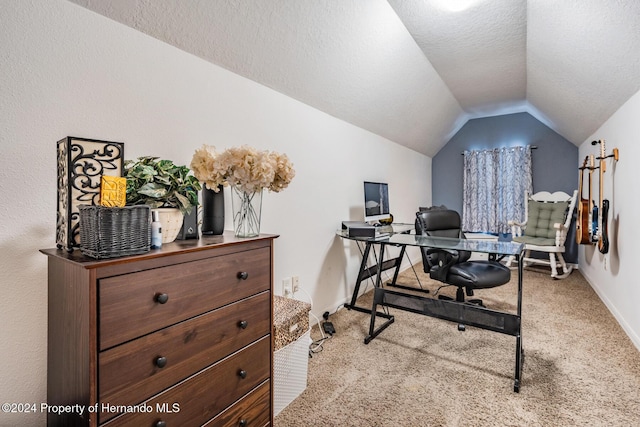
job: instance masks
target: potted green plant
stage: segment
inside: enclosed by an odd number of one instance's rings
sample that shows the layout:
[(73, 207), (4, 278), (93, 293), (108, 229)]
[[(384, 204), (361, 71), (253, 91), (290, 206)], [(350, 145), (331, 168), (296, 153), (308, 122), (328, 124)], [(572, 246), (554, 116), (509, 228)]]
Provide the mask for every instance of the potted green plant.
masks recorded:
[[(148, 205), (153, 209), (160, 209), (163, 234), (163, 243), (173, 241), (180, 229), (185, 214), (189, 214), (193, 208), (198, 205), (198, 192), (201, 188), (200, 182), (190, 173), (190, 169), (186, 166), (179, 166), (168, 160), (161, 160), (157, 157), (147, 156), (132, 160), (127, 160), (124, 164), (124, 175), (127, 181), (126, 198), (127, 205)], [(173, 214), (169, 213), (168, 208), (174, 208)]]

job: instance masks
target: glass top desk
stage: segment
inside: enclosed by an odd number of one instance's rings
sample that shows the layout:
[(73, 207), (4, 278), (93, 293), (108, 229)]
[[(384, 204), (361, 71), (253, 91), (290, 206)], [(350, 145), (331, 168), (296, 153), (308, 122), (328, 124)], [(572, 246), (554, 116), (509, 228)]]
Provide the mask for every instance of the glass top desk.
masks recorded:
[[(344, 305), (348, 308), (368, 312), (371, 316), (369, 332), (364, 341), (367, 344), (394, 322), (394, 316), (378, 311), (378, 306), (394, 308), (458, 323), (460, 329), (464, 329), (463, 324), (514, 336), (516, 339), (514, 391), (519, 393), (524, 354), (521, 335), (523, 261), (524, 245), (519, 243), (481, 240), (474, 240), (434, 237), (411, 234), (400, 232), (374, 238), (358, 237), (347, 237), (344, 232), (338, 232), (340, 236), (348, 239), (362, 241), (367, 243), (356, 287), (359, 287), (361, 276), (371, 277), (376, 274), (373, 302), (370, 311), (355, 307), (356, 293), (352, 298), (352, 304)], [(400, 290), (394, 290), (383, 287), (381, 281), (381, 274), (385, 269), (396, 268), (393, 283), (397, 277), (401, 259), (384, 260), (384, 251), (387, 246), (401, 247), (401, 258), (407, 246), (488, 253), (491, 259), (500, 259), (506, 256), (513, 256), (518, 263), (517, 313), (512, 313), (493, 310), (477, 305), (427, 297)], [(374, 244), (380, 246), (377, 265), (368, 268), (364, 267), (369, 248)], [(386, 320), (376, 328), (376, 317), (382, 317)]]

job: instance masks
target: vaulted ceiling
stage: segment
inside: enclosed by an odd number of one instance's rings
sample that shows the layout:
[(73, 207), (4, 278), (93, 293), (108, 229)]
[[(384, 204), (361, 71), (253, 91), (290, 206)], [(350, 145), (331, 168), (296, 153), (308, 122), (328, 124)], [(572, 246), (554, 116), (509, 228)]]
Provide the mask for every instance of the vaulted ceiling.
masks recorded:
[(429, 156), (435, 155), (468, 119), (526, 111), (573, 143), (579, 146), (631, 96), (640, 89), (640, 0), (629, 0), (69, 0), (289, 96), (325, 112)]

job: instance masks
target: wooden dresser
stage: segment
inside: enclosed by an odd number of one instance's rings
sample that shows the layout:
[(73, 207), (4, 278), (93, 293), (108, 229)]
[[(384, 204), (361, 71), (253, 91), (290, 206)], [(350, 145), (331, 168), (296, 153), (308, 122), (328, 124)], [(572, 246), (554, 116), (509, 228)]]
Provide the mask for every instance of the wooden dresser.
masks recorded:
[(272, 347), (273, 241), (276, 235), (261, 235), (255, 238), (238, 239), (226, 231), (223, 236), (206, 236), (198, 240), (177, 241), (141, 255), (101, 260), (84, 257), (78, 249), (72, 253), (56, 249), (41, 250), (48, 258), (48, 405), (70, 405), (68, 414), (48, 413), (48, 426), (133, 426), (137, 427), (240, 426), (261, 427), (273, 424)]

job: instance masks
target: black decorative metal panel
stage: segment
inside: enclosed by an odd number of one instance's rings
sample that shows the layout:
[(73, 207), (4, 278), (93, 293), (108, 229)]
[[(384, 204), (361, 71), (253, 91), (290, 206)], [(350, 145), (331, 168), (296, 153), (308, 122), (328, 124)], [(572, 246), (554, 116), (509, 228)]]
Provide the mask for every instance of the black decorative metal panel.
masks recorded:
[(67, 137), (57, 142), (57, 204), (56, 241), (57, 247), (69, 250), (80, 246), (79, 221), (79, 205), (99, 205), (101, 176), (122, 176), (124, 169), (124, 143), (85, 139), (74, 137)]

